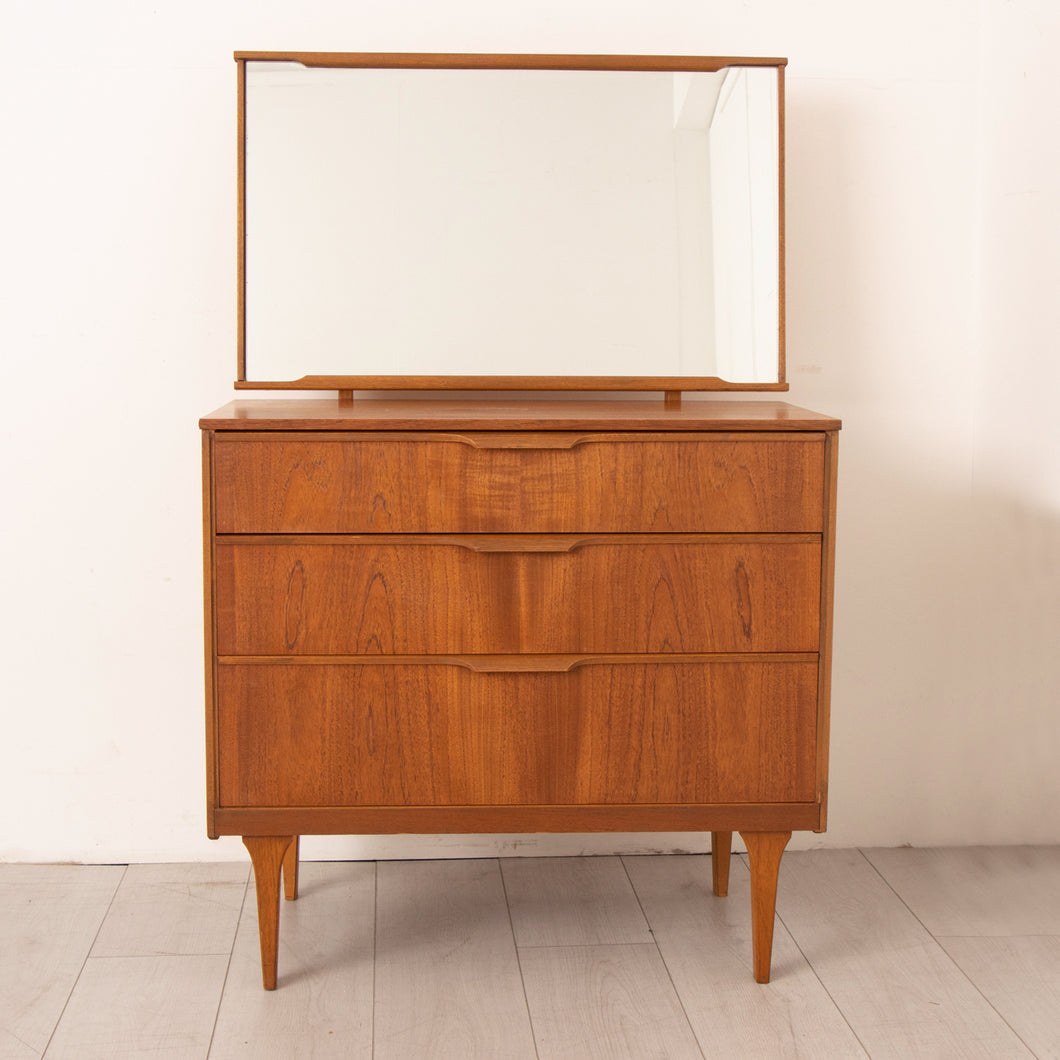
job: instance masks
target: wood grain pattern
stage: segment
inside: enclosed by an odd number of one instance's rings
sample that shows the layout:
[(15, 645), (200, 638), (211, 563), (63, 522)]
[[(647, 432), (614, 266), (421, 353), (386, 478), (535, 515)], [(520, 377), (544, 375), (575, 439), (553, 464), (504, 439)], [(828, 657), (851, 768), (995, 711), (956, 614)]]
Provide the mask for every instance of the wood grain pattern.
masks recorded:
[(795, 437), (727, 441), (707, 436), (623, 440), (582, 438), (570, 449), (483, 448), (456, 437), (423, 440), (371, 435), (340, 440), (278, 440), (271, 436), (239, 435), (214, 445), (216, 533), (347, 533), (820, 532), (823, 524), (823, 441)]
[(779, 869), (782, 855), (791, 835), (790, 831), (756, 832), (741, 830), (740, 834), (747, 848), (751, 880), (753, 956), (754, 977), (757, 983), (768, 983), (770, 979), (776, 896)]
[(283, 396), (266, 399), (238, 399), (200, 419), (200, 427), (224, 432), (322, 430), (349, 431), (354, 430), (581, 431), (838, 431), (841, 420), (779, 401), (717, 400), (706, 399), (684, 400), (679, 408), (666, 408), (663, 400), (555, 399), (512, 400), (477, 397), (471, 401), (452, 398), (397, 399), (375, 397), (344, 402), (341, 398), (312, 398)]
[(786, 182), (786, 169), (785, 62), (777, 64), (778, 159), (779, 176), (777, 189), (778, 209), (778, 380), (786, 380), (787, 359), (786, 354)]
[(714, 895), (718, 897), (725, 897), (728, 893), (730, 874), (732, 835), (732, 831), (711, 831), (711, 850), (712, 890)]
[(787, 58), (778, 58), (721, 56), (494, 53), (432, 53), (235, 51), (235, 61), (294, 61), (310, 67), (437, 69), (505, 69), (602, 70), (718, 71), (728, 66), (786, 66)]
[(820, 565), (820, 538), (792, 535), (770, 540), (648, 537), (573, 539), (569, 550), (542, 552), (517, 550), (541, 547), (541, 539), (405, 538), (379, 535), (331, 541), (261, 538), (221, 539), (216, 548), (218, 650), (221, 655), (355, 654), (730, 652), (816, 652), (818, 644)]
[(763, 829), (814, 829), (821, 813), (815, 802), (762, 803), (658, 804), (477, 806), (261, 807), (221, 807), (215, 812), (223, 835), (269, 835), (297, 828), (307, 835), (438, 835), (504, 833), (705, 832), (719, 829), (756, 828)]
[(237, 277), (237, 380), (245, 380), (246, 376), (246, 163), (246, 62), (237, 56)]
[(202, 432), (202, 478), (204, 654), (205, 728), (206, 760), (207, 833), (211, 839), (219, 836), (212, 816), (217, 803), (216, 768), (217, 758), (215, 705), (216, 701), (214, 680), (217, 650), (215, 628), (215, 607), (214, 588), (215, 572), (214, 551), (215, 539), (213, 517), (214, 480), (212, 458), (214, 435), (210, 432)]
[(470, 390), (475, 391), (655, 391), (666, 393), (675, 389), (702, 392), (786, 392), (789, 388), (788, 382), (732, 382), (717, 376), (594, 376), (572, 375), (555, 376), (505, 375), (424, 375), (307, 374), (296, 377), (279, 380), (235, 380), (234, 390), (335, 391), (341, 394), (351, 394), (357, 391), (419, 390), (438, 391)]
[(244, 836), (243, 840), (252, 860), (258, 916), (260, 950), (263, 986), (266, 991), (276, 989), (281, 870), (286, 852), (295, 837), (289, 836)]
[(299, 891), (300, 849), (300, 836), (295, 834), (284, 855), (281, 873), (285, 900), (292, 901), (297, 899)]
[[(826, 781), (837, 421), (777, 402), (356, 400), (348, 392), (335, 401), (237, 402), (203, 420), (206, 530), (210, 834), (241, 834), (248, 840), (321, 833), (712, 831), (717, 854), (717, 890), (724, 891), (724, 840), (734, 830), (773, 834), (823, 826)], [(266, 980), (280, 878), (269, 857), (261, 941)], [(778, 856), (757, 867), (756, 904), (763, 908)], [(760, 927), (755, 950), (760, 979), (770, 948)]]
[(827, 822), (830, 733), (830, 717), (835, 565), (838, 472), (838, 436), (830, 432), (825, 440), (822, 554), (821, 563), (819, 672), (817, 733), (818, 737), (817, 760), (817, 796), (821, 809), (821, 818), (816, 830), (824, 832)]
[(593, 664), (565, 673), (480, 674), (446, 665), (224, 665), (218, 673), (221, 753), (220, 798), (224, 806), (398, 806), (760, 802), (812, 801), (815, 775), (816, 659), (806, 662)]

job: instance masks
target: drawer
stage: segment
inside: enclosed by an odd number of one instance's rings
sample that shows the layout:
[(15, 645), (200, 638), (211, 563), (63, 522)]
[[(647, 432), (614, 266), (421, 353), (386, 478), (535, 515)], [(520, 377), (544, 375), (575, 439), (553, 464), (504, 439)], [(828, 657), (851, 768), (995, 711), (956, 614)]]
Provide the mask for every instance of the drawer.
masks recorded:
[(327, 664), (223, 664), (218, 667), (218, 786), (221, 807), (506, 806), (811, 802), (815, 799), (817, 658), (810, 661), (574, 661), (567, 672), (478, 672), (468, 660)]
[(579, 435), (562, 432), (541, 435), (354, 433), (317, 437), (267, 433), (217, 433), (213, 449), (215, 530), (219, 533), (348, 533), (821, 532), (823, 519), (824, 435), (818, 434)]
[(821, 547), (818, 535), (675, 536), (518, 536), (412, 537), (364, 535), (322, 539), (253, 537), (221, 538), (215, 546), (217, 646), (220, 655), (400, 655), (487, 653), (817, 652), (818, 646)]

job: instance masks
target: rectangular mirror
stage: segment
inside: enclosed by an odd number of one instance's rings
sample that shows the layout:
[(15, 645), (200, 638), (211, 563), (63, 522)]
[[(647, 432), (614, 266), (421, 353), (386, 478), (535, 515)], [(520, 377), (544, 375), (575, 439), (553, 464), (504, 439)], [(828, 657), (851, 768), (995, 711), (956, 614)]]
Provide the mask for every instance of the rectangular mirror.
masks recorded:
[(783, 390), (783, 59), (236, 53), (240, 74), (240, 345), (237, 387), (352, 388)]

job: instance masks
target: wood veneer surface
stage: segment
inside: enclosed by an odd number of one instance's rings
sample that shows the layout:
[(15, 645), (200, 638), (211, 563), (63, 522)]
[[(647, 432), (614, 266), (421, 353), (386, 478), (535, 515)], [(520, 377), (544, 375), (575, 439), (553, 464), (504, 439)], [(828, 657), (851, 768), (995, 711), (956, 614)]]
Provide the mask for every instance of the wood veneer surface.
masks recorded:
[(214, 448), (215, 524), (217, 533), (532, 533), (819, 532), (822, 528), (824, 436), (794, 433), (750, 438), (699, 433), (682, 436), (548, 436), (539, 447), (509, 446), (509, 437), (487, 434), (471, 443), (459, 436), (362, 434), (319, 439), (257, 433), (217, 438)]
[(726, 539), (649, 537), (643, 542), (617, 536), (590, 540), (567, 551), (474, 551), (480, 537), (452, 543), (379, 535), (328, 541), (264, 538), (222, 539), (217, 546), (218, 651), (221, 655), (340, 654), (735, 652), (817, 652), (819, 619), (820, 541), (816, 535)]
[(364, 665), (225, 664), (218, 667), (221, 805), (263, 807), (713, 803), (810, 801), (814, 798), (817, 661), (801, 661), (593, 663), (562, 673), (476, 673), (459, 666), (423, 662)]
[(663, 400), (555, 400), (357, 399), (348, 405), (340, 405), (337, 399), (280, 398), (235, 400), (199, 420), (201, 428), (224, 430), (264, 430), (337, 429), (395, 430), (408, 429), (533, 430), (838, 430), (840, 420), (782, 402), (741, 400), (686, 400), (678, 407), (665, 407)]
[[(755, 977), (767, 981), (779, 836), (825, 823), (837, 420), (773, 401), (668, 401), (435, 400), (238, 400), (204, 419), (207, 632), (208, 830), (274, 845), (302, 833), (710, 830), (718, 837), (739, 829), (759, 847), (777, 838), (755, 884)], [(275, 950), (270, 904), (261, 942), (266, 985), (274, 981)], [(267, 899), (279, 903), (278, 881), (269, 880)]]

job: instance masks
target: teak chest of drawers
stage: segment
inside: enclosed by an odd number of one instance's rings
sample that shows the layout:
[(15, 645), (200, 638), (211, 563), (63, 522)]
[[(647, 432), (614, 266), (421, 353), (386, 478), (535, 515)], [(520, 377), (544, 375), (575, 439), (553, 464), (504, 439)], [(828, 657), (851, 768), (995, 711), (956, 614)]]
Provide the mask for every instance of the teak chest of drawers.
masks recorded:
[(237, 401), (203, 419), (209, 835), (242, 835), (255, 867), (264, 986), (275, 987), (281, 869), (288, 898), (297, 890), (297, 836), (307, 834), (659, 831), (711, 831), (715, 893), (726, 894), (731, 833), (740, 830), (751, 858), (754, 976), (768, 981), (778, 864), (791, 830), (825, 827), (837, 420), (772, 401), (689, 400), (681, 408), (632, 401)]

